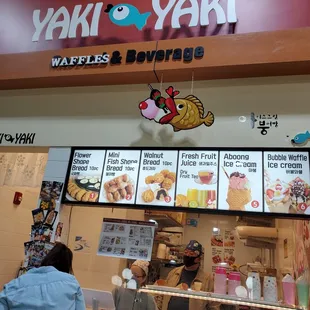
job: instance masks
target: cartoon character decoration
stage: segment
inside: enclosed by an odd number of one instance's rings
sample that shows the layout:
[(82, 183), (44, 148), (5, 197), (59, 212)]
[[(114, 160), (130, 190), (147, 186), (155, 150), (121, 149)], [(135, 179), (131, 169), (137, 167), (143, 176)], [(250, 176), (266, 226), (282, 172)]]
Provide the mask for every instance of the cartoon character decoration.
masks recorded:
[(167, 98), (163, 97), (158, 89), (153, 89), (151, 85), (149, 85), (151, 91), (150, 96), (139, 104), (139, 108), (142, 116), (147, 119), (152, 120), (163, 125), (170, 124), (175, 132), (179, 131), (192, 129), (198, 127), (203, 124), (209, 128), (214, 122), (214, 115), (210, 110), (204, 117), (204, 109), (203, 105), (199, 99), (193, 95), (189, 95), (184, 98), (175, 98), (180, 92), (175, 90), (172, 86), (168, 87), (165, 91), (168, 96)]
[(308, 140), (310, 139), (310, 135), (309, 131), (304, 132), (306, 133), (300, 133), (295, 136), (291, 141), (292, 144), (295, 145), (301, 145), (299, 146), (307, 144)]
[(130, 4), (120, 4), (113, 6), (112, 4), (108, 4), (106, 9), (105, 12), (109, 14), (109, 17), (112, 23), (119, 26), (126, 26), (135, 25), (138, 30), (142, 30), (145, 26), (149, 17), (151, 14), (151, 12), (141, 13), (139, 11), (136, 7)]

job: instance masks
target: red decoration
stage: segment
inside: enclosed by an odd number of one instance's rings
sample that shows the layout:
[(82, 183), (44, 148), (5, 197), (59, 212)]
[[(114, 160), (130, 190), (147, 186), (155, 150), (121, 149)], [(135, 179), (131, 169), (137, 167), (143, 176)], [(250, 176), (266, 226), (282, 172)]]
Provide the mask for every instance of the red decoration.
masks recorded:
[(20, 192), (15, 192), (14, 199), (13, 198), (13, 203), (16, 205), (20, 205), (20, 204), (22, 200), (23, 194)]

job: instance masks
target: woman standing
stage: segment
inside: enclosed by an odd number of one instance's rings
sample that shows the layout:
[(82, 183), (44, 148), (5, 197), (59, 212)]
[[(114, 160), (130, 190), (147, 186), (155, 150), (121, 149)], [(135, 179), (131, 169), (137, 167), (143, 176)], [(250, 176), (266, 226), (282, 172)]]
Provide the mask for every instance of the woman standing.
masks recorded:
[(71, 250), (63, 244), (57, 243), (53, 248), (46, 256), (41, 263), (41, 267), (32, 269), (25, 274), (5, 285), (3, 290), (0, 294), (0, 310), (15, 310), (20, 309), (43, 310), (41, 309), (50, 310), (85, 310), (85, 304), (83, 295), (79, 283), (72, 274), (72, 265), (73, 255)]
[[(113, 294), (116, 310), (157, 310), (157, 308), (153, 297), (145, 293), (140, 293), (136, 290), (127, 289), (120, 287), (113, 290)], [(144, 286), (148, 275), (149, 269), (149, 263), (141, 260), (136, 260), (131, 267), (131, 271), (133, 275), (133, 279), (137, 282), (138, 287)]]

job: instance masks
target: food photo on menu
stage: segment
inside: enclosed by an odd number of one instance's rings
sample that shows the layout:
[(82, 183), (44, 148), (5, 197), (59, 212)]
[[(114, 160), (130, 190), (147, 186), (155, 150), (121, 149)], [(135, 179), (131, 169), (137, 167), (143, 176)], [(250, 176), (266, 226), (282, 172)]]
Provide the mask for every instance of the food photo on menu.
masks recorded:
[(175, 206), (180, 207), (200, 208), (209, 209), (216, 209), (217, 205), (217, 182), (218, 152), (208, 151), (180, 151), (179, 158), (176, 197)]
[(67, 189), (67, 198), (72, 201), (93, 202), (97, 202), (98, 200), (101, 182), (100, 184), (100, 176), (79, 176), (76, 178), (70, 178)]
[(151, 175), (146, 176), (144, 182), (146, 186), (145, 190), (141, 194), (141, 198), (144, 203), (150, 203), (164, 201), (168, 202), (171, 198), (171, 189), (174, 187), (176, 176), (175, 172), (172, 172), (168, 170), (163, 170), (158, 173)]
[(265, 211), (273, 213), (296, 214), (310, 214), (310, 189), (308, 153), (302, 153), (306, 155), (303, 155), (296, 153), (285, 152), (275, 153), (270, 152), (265, 154), (264, 187)]
[(259, 212), (263, 212), (262, 181), (262, 152), (256, 151), (242, 152), (230, 151), (232, 152), (224, 151), (220, 151), (220, 171), (219, 194), (219, 209), (222, 210), (238, 211)]
[(101, 184), (101, 177), (105, 155), (106, 151), (90, 150), (76, 150), (73, 155), (70, 174), (66, 191), (66, 199), (69, 201), (92, 202), (98, 202)]
[(232, 173), (228, 176), (225, 171), (225, 174), (229, 180), (229, 184), (227, 192), (227, 198), (226, 200), (229, 206), (229, 209), (232, 210), (245, 211), (245, 206), (252, 200), (251, 189), (249, 181), (245, 174), (244, 174), (237, 171)]
[(104, 187), (103, 185), (105, 199), (109, 202), (113, 203), (123, 201), (121, 200), (126, 200), (128, 201), (132, 199), (134, 194), (135, 189), (133, 180), (127, 175), (129, 174), (123, 174), (104, 183)]
[(270, 212), (275, 213), (283, 213), (304, 214), (306, 210), (310, 205), (310, 186), (302, 179), (298, 177), (288, 183), (284, 182), (279, 179), (272, 181), (268, 178), (267, 174), (269, 173), (265, 172), (265, 181), (266, 179), (265, 194), (264, 192), (266, 204)]
[(99, 202), (108, 203), (122, 203), (133, 204), (135, 200), (136, 182), (137, 184), (139, 166), (140, 160), (140, 151), (132, 150), (108, 150), (106, 156), (105, 164), (103, 170), (102, 183), (103, 185), (100, 193)]
[[(174, 206), (174, 201), (176, 177), (177, 155), (177, 151), (143, 151), (139, 177), (139, 183), (136, 204), (144, 204), (170, 206)], [(151, 157), (151, 160), (145, 159)]]
[(211, 246), (222, 247), (223, 247), (223, 236), (219, 234), (213, 234), (211, 238)]

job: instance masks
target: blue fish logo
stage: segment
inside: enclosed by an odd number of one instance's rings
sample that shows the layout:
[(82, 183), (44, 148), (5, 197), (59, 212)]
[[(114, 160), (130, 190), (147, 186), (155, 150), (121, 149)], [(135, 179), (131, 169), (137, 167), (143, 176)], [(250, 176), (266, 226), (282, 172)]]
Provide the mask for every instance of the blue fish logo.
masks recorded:
[(119, 26), (127, 26), (134, 25), (136, 26), (138, 30), (142, 30), (147, 23), (147, 20), (151, 14), (151, 12), (141, 13), (139, 11), (135, 6), (128, 4), (119, 4), (115, 6), (111, 5), (113, 4), (108, 4), (107, 9), (104, 11), (109, 14), (109, 17), (112, 22), (113, 23)]
[(304, 132), (306, 133), (302, 133), (298, 134), (291, 140), (292, 144), (299, 145), (305, 144), (310, 138), (310, 134), (309, 131)]

